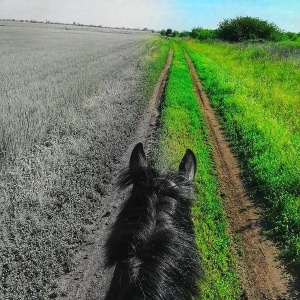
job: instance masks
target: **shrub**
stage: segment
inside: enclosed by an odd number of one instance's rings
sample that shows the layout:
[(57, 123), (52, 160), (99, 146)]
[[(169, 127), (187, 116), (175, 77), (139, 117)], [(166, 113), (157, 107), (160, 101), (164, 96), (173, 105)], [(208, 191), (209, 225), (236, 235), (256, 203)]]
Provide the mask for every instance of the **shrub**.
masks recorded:
[(219, 26), (217, 30), (217, 34), (220, 39), (231, 42), (240, 42), (249, 40), (262, 39), (272, 41), (280, 41), (283, 37), (283, 33), (274, 23), (270, 23), (267, 21), (262, 20), (258, 18), (248, 17), (238, 17), (234, 19), (225, 19), (223, 22), (219, 23)]
[(184, 31), (180, 32), (179, 36), (182, 37), (189, 37), (191, 34), (191, 32), (187, 31)]
[(166, 32), (166, 36), (171, 37), (169, 36), (173, 36), (172, 35), (173, 30), (171, 29), (167, 29)]
[(164, 29), (162, 29), (160, 33), (162, 36), (166, 36), (166, 30)]
[(196, 27), (198, 28), (193, 28), (191, 33), (191, 37), (195, 38), (196, 39), (203, 41), (204, 40), (211, 40), (216, 38), (217, 37), (216, 32), (216, 30), (206, 29), (200, 28), (202, 27)]
[(286, 32), (284, 34), (284, 38), (285, 40), (296, 41), (300, 41), (300, 33)]
[(174, 37), (179, 37), (179, 32), (175, 30), (173, 31), (171, 36)]

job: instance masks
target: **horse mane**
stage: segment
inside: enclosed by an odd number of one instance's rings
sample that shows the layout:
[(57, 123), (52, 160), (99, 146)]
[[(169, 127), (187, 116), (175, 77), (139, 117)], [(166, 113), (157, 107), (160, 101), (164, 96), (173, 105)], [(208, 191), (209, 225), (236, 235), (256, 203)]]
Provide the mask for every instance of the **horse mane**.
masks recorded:
[[(115, 273), (119, 271), (118, 285), (119, 293), (116, 299), (191, 299), (197, 293), (196, 279), (199, 274), (199, 259), (196, 248), (191, 217), (192, 191), (192, 182), (182, 174), (169, 171), (161, 173), (156, 169), (150, 166), (141, 164), (134, 167), (134, 170), (130, 167), (123, 170), (118, 179), (118, 187), (120, 191), (132, 186), (115, 222), (105, 245), (105, 264), (107, 268), (117, 265)], [(113, 299), (108, 297), (105, 299)]]

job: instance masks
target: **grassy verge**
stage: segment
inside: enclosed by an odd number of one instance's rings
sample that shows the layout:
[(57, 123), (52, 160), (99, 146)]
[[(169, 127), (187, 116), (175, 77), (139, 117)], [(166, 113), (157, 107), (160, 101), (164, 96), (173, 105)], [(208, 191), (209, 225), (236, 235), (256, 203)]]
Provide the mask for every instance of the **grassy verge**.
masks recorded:
[(299, 157), (300, 145), (300, 124), (299, 113), (300, 75), (298, 71), (300, 63), (299, 53), (295, 50), (286, 52), (283, 47), (265, 46), (252, 46), (221, 44), (205, 44), (187, 40), (184, 44), (196, 67), (197, 71), (212, 102), (236, 151), (240, 156), (245, 165), (246, 177), (260, 194), (264, 195), (264, 203), (266, 215), (270, 228), (269, 233), (282, 245), (285, 256), (289, 258), (294, 265), (300, 266), (300, 161)]
[[(11, 130), (9, 137), (13, 138), (11, 142), (3, 135), (0, 139), (7, 141), (7, 146), (12, 155), (3, 155), (0, 171), (0, 299), (42, 299), (55, 298), (55, 282), (61, 274), (69, 272), (73, 266), (72, 255), (78, 246), (84, 243), (88, 230), (93, 229), (95, 218), (94, 212), (101, 207), (106, 184), (110, 182), (115, 161), (122, 153), (121, 145), (126, 144), (129, 132), (134, 132), (138, 116), (150, 95), (163, 67), (168, 51), (168, 43), (157, 39), (144, 40), (140, 42), (133, 41), (133, 49), (137, 61), (130, 61), (130, 54), (125, 57), (126, 69), (112, 69), (116, 74), (104, 74), (104, 78), (100, 77), (98, 67), (103, 64), (101, 53), (106, 47), (99, 47), (99, 35), (92, 33), (78, 33), (52, 32), (58, 39), (51, 40), (47, 31), (38, 36), (34, 33), (37, 42), (33, 44), (27, 41), (31, 35), (24, 31), (23, 38), (13, 39), (10, 46), (12, 60), (21, 60), (18, 44), (22, 42), (23, 48), (35, 71), (22, 75), (22, 70), (26, 69), (22, 63), (14, 65), (10, 86), (1, 81), (0, 93), (7, 91), (9, 97), (15, 104), (8, 107), (4, 97), (0, 104), (2, 117), (6, 113), (6, 109), (11, 109), (8, 120), (0, 117), (1, 128), (5, 134)], [(117, 37), (113, 35), (106, 41), (112, 43), (107, 46), (122, 52), (127, 43), (119, 44)], [(3, 63), (0, 74), (8, 79), (10, 69), (6, 69)], [(34, 129), (42, 123), (46, 126), (39, 131)], [(117, 75), (121, 72), (127, 72), (125, 77)], [(117, 60), (118, 54), (112, 53), (112, 57)], [(45, 109), (49, 116), (42, 118)], [(70, 43), (76, 50), (70, 52)], [(54, 42), (54, 47), (45, 47)], [(31, 51), (32, 44), (37, 47)], [(52, 108), (47, 112), (48, 105)]]
[(165, 101), (162, 110), (162, 121), (159, 146), (159, 165), (166, 168), (173, 167), (177, 169), (179, 163), (186, 149), (189, 148), (193, 150), (197, 158), (198, 163), (197, 172), (195, 180), (195, 192), (196, 200), (193, 210), (193, 216), (195, 227), (197, 244), (200, 252), (202, 267), (205, 275), (203, 279), (199, 282), (200, 292), (198, 299), (239, 299), (241, 294), (239, 283), (235, 268), (229, 248), (229, 240), (226, 230), (226, 222), (223, 213), (220, 199), (217, 195), (217, 187), (211, 160), (211, 153), (210, 148), (207, 143), (207, 130), (194, 92), (192, 80), (189, 73), (189, 69), (182, 50), (175, 44), (173, 44), (174, 52), (174, 59), (171, 67), (165, 94)]
[(147, 44), (147, 48), (146, 50), (147, 54), (144, 59), (141, 63), (141, 68), (147, 71), (143, 72), (142, 83), (141, 88), (142, 86), (141, 92), (143, 95), (143, 101), (141, 101), (141, 108), (144, 109), (147, 102), (151, 96), (153, 92), (153, 88), (157, 81), (159, 76), (165, 65), (169, 53), (170, 45), (169, 41), (165, 39), (156, 37), (151, 39), (153, 40)]

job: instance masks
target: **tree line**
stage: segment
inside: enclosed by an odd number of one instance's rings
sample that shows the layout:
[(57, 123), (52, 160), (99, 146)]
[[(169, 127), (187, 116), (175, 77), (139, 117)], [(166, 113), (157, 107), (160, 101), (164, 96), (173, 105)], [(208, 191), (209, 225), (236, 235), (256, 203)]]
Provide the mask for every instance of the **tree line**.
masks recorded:
[(184, 31), (180, 32), (169, 28), (168, 30), (163, 29), (160, 33), (162, 36), (173, 37), (191, 37), (202, 41), (209, 40), (217, 40), (215, 39), (231, 42), (240, 42), (252, 40), (253, 41), (273, 41), (275, 42), (285, 40), (300, 41), (300, 33), (285, 32), (279, 28), (276, 24), (257, 18), (247, 16), (245, 17), (237, 17), (233, 19), (225, 19), (221, 22), (219, 24), (217, 29), (205, 29), (201, 27), (192, 28), (192, 31)]

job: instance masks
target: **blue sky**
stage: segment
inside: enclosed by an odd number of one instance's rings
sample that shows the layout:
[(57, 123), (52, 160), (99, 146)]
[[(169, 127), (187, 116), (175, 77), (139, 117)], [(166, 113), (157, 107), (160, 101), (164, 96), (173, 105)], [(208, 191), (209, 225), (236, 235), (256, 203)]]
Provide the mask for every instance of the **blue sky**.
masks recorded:
[(180, 30), (190, 30), (194, 27), (200, 26), (204, 28), (217, 28), (219, 22), (226, 18), (233, 18), (237, 16), (249, 16), (256, 17), (273, 22), (286, 31), (300, 32), (300, 0), (243, 0), (239, 1), (235, 0), (160, 0), (0, 0), (0, 18), (33, 19), (45, 21), (47, 19), (51, 21), (68, 22), (76, 22), (87, 24), (136, 28), (148, 28), (155, 29), (170, 28)]

